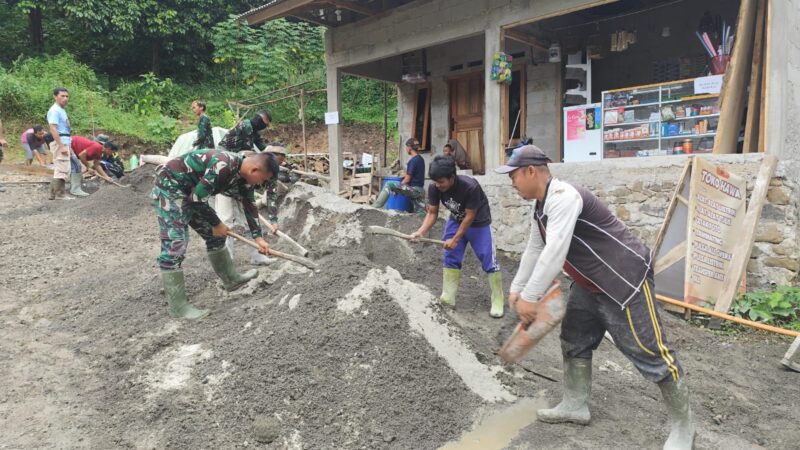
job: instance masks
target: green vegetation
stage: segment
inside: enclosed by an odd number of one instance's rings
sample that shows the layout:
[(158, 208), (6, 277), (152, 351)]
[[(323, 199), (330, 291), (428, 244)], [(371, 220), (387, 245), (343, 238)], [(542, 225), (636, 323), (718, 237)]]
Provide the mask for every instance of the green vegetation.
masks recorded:
[[(193, 99), (204, 99), (213, 124), (229, 128), (236, 121), (227, 101), (253, 99), (280, 88), (304, 82), (305, 91), (318, 91), (305, 96), (307, 124), (320, 123), (326, 110), (324, 46), (324, 29), (307, 24), (276, 20), (255, 28), (236, 22), (234, 16), (253, 6), (248, 2), (223, 2), (219, 0), (146, 0), (136, 3), (119, 0), (60, 1), (0, 0), (0, 41), (9, 44), (0, 47), (0, 115), (11, 131), (43, 122), (45, 113), (52, 103), (52, 89), (57, 86), (68, 87), (71, 95), (69, 113), (75, 133), (90, 134), (97, 130), (133, 137), (159, 148), (169, 144), (181, 133), (194, 128), (195, 119), (188, 108)], [(382, 126), (384, 118), (384, 83), (345, 75), (342, 81), (343, 101), (341, 116), (344, 123), (366, 123)], [(299, 123), (299, 97), (293, 97), (266, 105), (277, 123)], [(396, 89), (388, 85), (388, 119), (391, 137), (396, 137)], [(278, 92), (268, 98), (285, 97), (286, 93)]]
[(113, 96), (90, 68), (75, 61), (72, 56), (63, 53), (57, 56), (49, 58), (41, 57), (26, 59), (14, 64), (9, 71), (0, 71), (0, 104), (3, 108), (3, 119), (12, 119), (32, 125), (44, 123), (44, 116), (53, 102), (52, 89), (57, 86), (66, 86), (70, 91), (70, 117), (77, 134), (91, 133), (94, 129), (101, 129), (111, 133), (133, 136), (155, 144), (164, 144), (172, 140), (177, 131), (176, 125), (177, 120), (161, 114), (159, 110), (137, 111), (119, 107), (113, 103)]
[(760, 291), (750, 292), (740, 295), (736, 300), (732, 309), (732, 314), (747, 319), (780, 327), (800, 330), (800, 288), (789, 286), (779, 286), (773, 291)]

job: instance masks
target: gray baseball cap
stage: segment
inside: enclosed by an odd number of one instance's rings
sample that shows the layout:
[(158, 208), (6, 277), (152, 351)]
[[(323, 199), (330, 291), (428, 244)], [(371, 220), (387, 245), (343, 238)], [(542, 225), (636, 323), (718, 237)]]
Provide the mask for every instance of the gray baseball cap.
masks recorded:
[(510, 158), (506, 164), (494, 170), (498, 173), (507, 174), (521, 167), (545, 165), (552, 162), (550, 159), (541, 149), (534, 145), (525, 145), (514, 150)]

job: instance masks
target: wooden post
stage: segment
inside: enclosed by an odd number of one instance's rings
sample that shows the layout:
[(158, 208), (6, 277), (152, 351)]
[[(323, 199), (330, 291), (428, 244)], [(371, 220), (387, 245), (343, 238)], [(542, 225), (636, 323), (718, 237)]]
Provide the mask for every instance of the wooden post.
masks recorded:
[(757, 226), (766, 197), (770, 182), (778, 161), (774, 155), (766, 154), (760, 168), (750, 199), (744, 221), (744, 234), (741, 239), (739, 248), (733, 252), (729, 273), (731, 282), (726, 285), (720, 294), (714, 308), (715, 311), (723, 313), (727, 312), (740, 285), (741, 279), (751, 255)]
[(758, 148), (759, 130), (761, 126), (761, 104), (763, 100), (761, 95), (762, 75), (762, 69), (764, 50), (763, 46), (765, 33), (764, 29), (766, 0), (759, 0), (756, 14), (755, 37), (749, 87), (749, 94), (743, 146), (743, 153), (757, 152), (764, 149)]
[(723, 87), (720, 97), (720, 109), (719, 124), (714, 144), (713, 153), (736, 153), (740, 126), (745, 104), (744, 99), (746, 85), (752, 59), (754, 26), (756, 13), (757, 0), (742, 0), (736, 27), (736, 34), (734, 46), (730, 61), (724, 79)]
[(384, 117), (384, 145), (383, 158), (381, 162), (383, 165), (380, 166), (382, 169), (386, 163), (388, 147), (388, 99), (387, 86), (386, 82), (383, 82), (383, 95)]
[(302, 139), (304, 155), (304, 170), (308, 171), (308, 153), (306, 137), (305, 107), (304, 99), (305, 89), (301, 87), (300, 92), (300, 113), (302, 129)]
[(761, 76), (760, 93), (761, 101), (759, 106), (760, 110), (759, 115), (760, 119), (758, 141), (757, 146), (760, 152), (766, 152), (766, 135), (768, 122), (767, 111), (769, 77), (768, 71), (770, 55), (769, 39), (771, 23), (770, 16), (770, 1), (765, 2), (764, 21), (764, 30), (762, 46), (763, 48), (762, 59)]

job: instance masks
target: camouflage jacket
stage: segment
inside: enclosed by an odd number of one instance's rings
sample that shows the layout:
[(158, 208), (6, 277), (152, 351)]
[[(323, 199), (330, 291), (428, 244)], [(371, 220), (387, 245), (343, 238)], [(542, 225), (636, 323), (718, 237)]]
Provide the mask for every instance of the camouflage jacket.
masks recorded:
[(169, 161), (158, 172), (155, 183), (157, 188), (167, 195), (185, 197), (192, 205), (196, 214), (200, 215), (200, 219), (208, 221), (214, 227), (221, 222), (216, 213), (207, 202), (210, 197), (217, 194), (223, 194), (241, 202), (252, 238), (263, 237), (258, 218), (258, 212), (255, 202), (254, 187), (247, 184), (239, 171), (244, 157), (233, 153), (211, 149), (199, 149)]
[(262, 152), (267, 146), (258, 132), (254, 131), (252, 125), (249, 120), (243, 120), (229, 131), (222, 139), (219, 144), (223, 149), (233, 152), (237, 152), (245, 150), (252, 150), (254, 144)]
[(278, 220), (277, 214), (278, 210), (277, 205), (278, 200), (277, 183), (277, 178), (272, 178), (264, 184), (265, 189), (264, 196), (265, 194), (264, 202), (267, 212), (267, 218), (270, 224), (277, 224)]
[(198, 148), (205, 148), (210, 149), (214, 147), (212, 128), (210, 118), (206, 114), (202, 114), (198, 122), (197, 137), (193, 144), (193, 147)]

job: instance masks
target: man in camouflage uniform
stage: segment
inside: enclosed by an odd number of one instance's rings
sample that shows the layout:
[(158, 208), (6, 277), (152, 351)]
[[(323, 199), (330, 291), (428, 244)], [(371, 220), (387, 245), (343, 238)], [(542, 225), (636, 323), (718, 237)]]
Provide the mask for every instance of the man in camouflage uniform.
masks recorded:
[(272, 118), (268, 110), (261, 110), (254, 115), (250, 120), (243, 120), (230, 130), (226, 134), (218, 144), (224, 150), (234, 152), (238, 152), (244, 150), (252, 150), (254, 145), (260, 151), (264, 151), (266, 145), (260, 134), (271, 122)]
[(221, 193), (242, 202), (251, 236), (260, 247), (261, 253), (268, 253), (269, 247), (263, 238), (257, 211), (253, 186), (262, 184), (273, 177), (279, 170), (275, 158), (267, 154), (259, 154), (244, 156), (213, 149), (200, 149), (171, 160), (158, 169), (152, 196), (160, 228), (161, 252), (157, 260), (161, 270), (165, 293), (169, 304), (169, 312), (172, 317), (198, 319), (207, 315), (208, 311), (194, 308), (186, 299), (184, 275), (181, 268), (188, 242), (188, 227), (192, 227), (206, 242), (209, 260), (215, 272), (222, 280), (226, 290), (236, 289), (257, 275), (257, 270), (252, 270), (240, 275), (235, 269), (230, 255), (224, 247), (229, 229), (206, 202), (213, 195)]
[[(267, 213), (266, 217), (270, 224), (272, 233), (278, 232), (278, 219), (277, 215), (278, 211), (279, 189), (280, 179), (283, 175), (280, 172), (277, 176), (268, 181), (265, 185), (265, 191), (263, 203), (266, 209)], [(286, 155), (286, 151), (284, 147), (280, 145), (270, 145), (266, 147), (265, 151), (273, 156), (278, 163), (281, 172), (285, 172), (283, 165)]]
[(197, 137), (192, 146), (197, 149), (202, 148), (214, 148), (212, 127), (210, 119), (206, 113), (206, 103), (200, 100), (195, 100), (191, 106), (192, 111), (199, 117), (197, 132)]
[[(268, 110), (260, 110), (249, 120), (243, 120), (228, 132), (219, 142), (218, 147), (231, 152), (252, 151), (255, 147), (260, 151), (265, 151), (266, 145), (260, 134), (271, 122), (272, 118)], [(223, 195), (217, 195), (214, 201), (214, 208), (224, 223), (230, 227), (235, 225), (238, 210), (231, 199)], [(251, 255), (251, 264), (267, 264), (272, 261), (265, 256), (261, 255), (254, 251)], [(226, 245), (232, 258), (234, 254), (235, 241), (233, 238), (228, 238)]]

